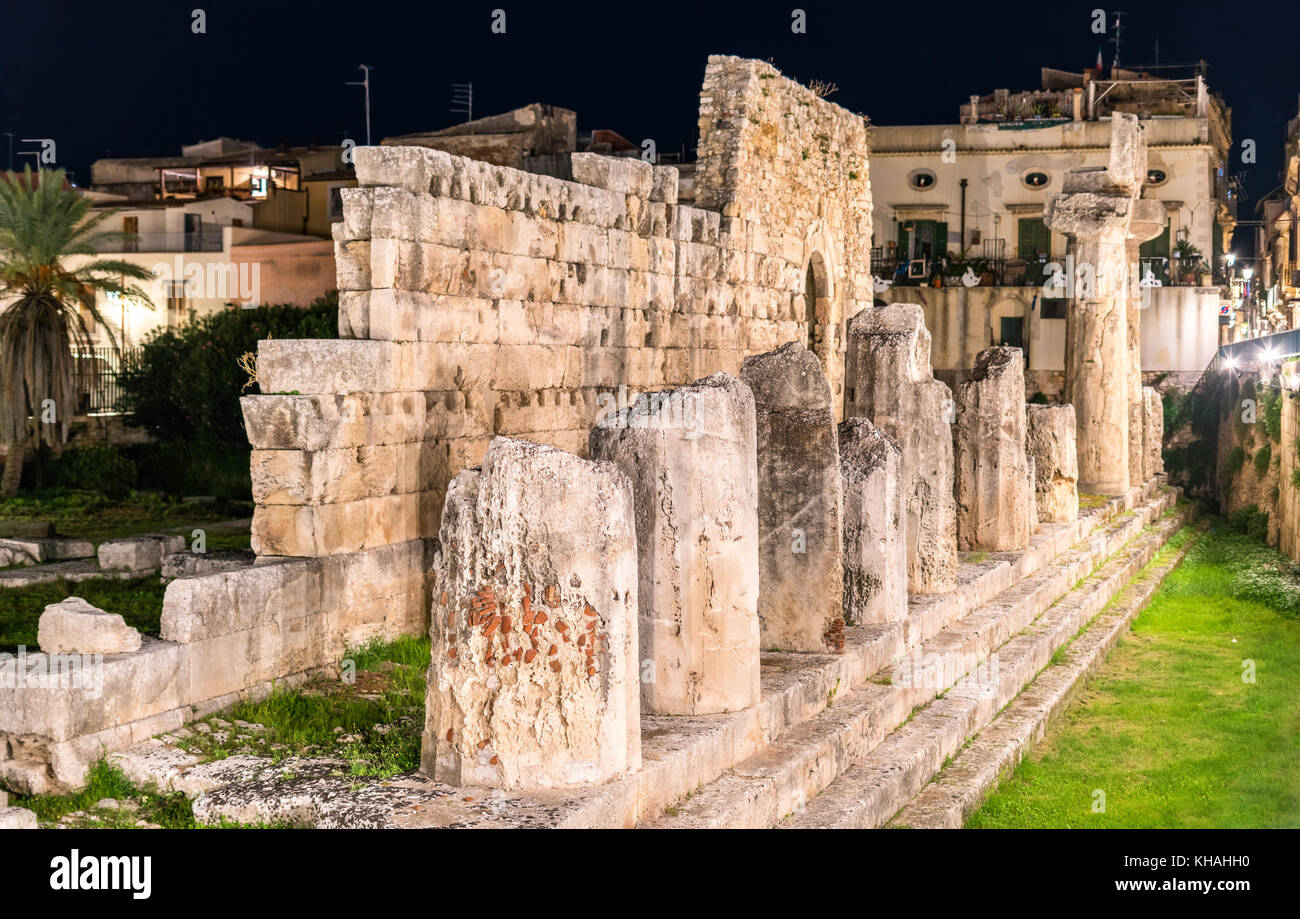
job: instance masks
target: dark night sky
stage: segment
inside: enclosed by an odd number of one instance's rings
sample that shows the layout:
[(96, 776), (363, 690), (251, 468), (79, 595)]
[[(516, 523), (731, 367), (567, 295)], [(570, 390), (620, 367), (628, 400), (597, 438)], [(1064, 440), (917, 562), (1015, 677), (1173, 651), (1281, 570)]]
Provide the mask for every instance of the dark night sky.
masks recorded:
[[(767, 58), (797, 80), (823, 79), (839, 85), (833, 100), (880, 123), (951, 123), (969, 93), (1036, 88), (1041, 65), (1077, 71), (1095, 61), (1099, 39), (1090, 29), (1095, 2), (967, 4), (785, 2), (659, 3), (486, 2), (403, 4), (369, 0), (340, 3), (199, 1), (98, 4), (40, 0), (9, 6), (0, 60), (0, 131), (56, 139), (59, 162), (85, 184), (91, 161), (104, 155), (178, 155), (180, 144), (225, 135), (266, 143), (332, 142), (365, 136), (361, 89), (343, 84), (360, 77), (356, 64), (371, 64), (373, 137), (437, 128), (464, 118), (450, 113), (450, 83), (473, 81), (477, 116), (538, 100), (578, 110), (580, 130), (612, 128), (636, 142), (650, 136), (664, 152), (692, 142), (700, 81), (708, 52)], [(1249, 199), (1240, 216), (1251, 217), (1255, 200), (1276, 187), (1286, 120), (1297, 113), (1300, 4), (1125, 3), (1123, 65), (1151, 64), (1157, 38), (1162, 64), (1209, 60), (1209, 83), (1231, 105), (1236, 146), (1232, 171), (1244, 175)], [(791, 10), (796, 4), (807, 11), (807, 35), (791, 33)], [(493, 7), (506, 9), (507, 34), (494, 36), (489, 29)], [(207, 13), (207, 34), (191, 33), (191, 10), (201, 6)], [(1243, 138), (1257, 140), (1258, 164), (1239, 162)]]

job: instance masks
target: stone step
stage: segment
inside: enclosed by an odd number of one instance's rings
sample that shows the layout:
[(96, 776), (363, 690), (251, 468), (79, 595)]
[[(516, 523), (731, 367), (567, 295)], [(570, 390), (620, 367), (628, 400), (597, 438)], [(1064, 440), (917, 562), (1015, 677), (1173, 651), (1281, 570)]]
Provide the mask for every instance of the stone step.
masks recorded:
[(1131, 489), (1124, 495), (1111, 497), (1097, 507), (1080, 510), (1078, 519), (1066, 523), (1040, 524), (1024, 551), (981, 553), (983, 560), (977, 563), (969, 561), (975, 554), (965, 553), (967, 560), (959, 569), (957, 590), (946, 594), (910, 596), (905, 639), (910, 647), (935, 636), (950, 624), (958, 621), (1010, 586), (1026, 579), (1121, 514), (1149, 501), (1162, 486), (1159, 479), (1154, 478), (1141, 486)]
[[(871, 828), (883, 826), (908, 803), (963, 745), (983, 728), (1047, 666), (1056, 650), (1066, 644), (1106, 606), (1189, 518), (1191, 510), (1186, 506), (1147, 527), (1140, 508), (1127, 525), (1121, 519), (1118, 529), (1128, 537), (1108, 560), (1044, 612), (1038, 619), (998, 647), (996, 656), (982, 672), (971, 673), (920, 711), (836, 779), (802, 809), (777, 824), (780, 828)], [(1133, 531), (1135, 521), (1144, 521)]]
[(1048, 667), (1004, 710), (1000, 713), (887, 825), (894, 827), (929, 828), (961, 828), (1000, 781), (1018, 765), (1026, 751), (1043, 737), (1049, 723), (1064, 710), (1086, 678), (1097, 669), (1165, 579), (1192, 546), (1190, 540), (1176, 552), (1136, 577), (1095, 621), (1067, 647), (1061, 662)]
[[(389, 826), (490, 826), (620, 827), (659, 817), (667, 806), (726, 777), (734, 769), (779, 742), (795, 743), (794, 738), (817, 734), (821, 727), (804, 730), (806, 724), (827, 712), (830, 723), (847, 722), (838, 734), (842, 743), (873, 743), (900, 722), (915, 705), (933, 697), (937, 689), (890, 693), (889, 712), (879, 718), (879, 732), (853, 717), (853, 697), (864, 699), (883, 688), (867, 682), (872, 675), (886, 670), (908, 650), (903, 622), (847, 628), (844, 654), (762, 653), (760, 704), (742, 711), (698, 717), (642, 715), (642, 767), (638, 772), (577, 793), (549, 794), (537, 791), (505, 794), (501, 809), (483, 803), (498, 800), (480, 788), (446, 786), (414, 775), (403, 778), (396, 797), (424, 794), (419, 812), (393, 814)], [(1152, 493), (1150, 485), (1090, 511), (1086, 531), (1091, 535), (1073, 550), (1074, 566), (1056, 574), (1062, 592), (1123, 542), (1135, 516), (1123, 517), (1124, 508)], [(1014, 571), (1030, 569), (1034, 564), (1008, 552), (1007, 557), (961, 567), (969, 572), (958, 588), (980, 581), (980, 572), (1000, 566), (1009, 582)], [(302, 789), (259, 790), (259, 806), (269, 815), (281, 806), (286, 814), (301, 802)], [(234, 789), (221, 789), (204, 796), (213, 814), (240, 814), (242, 795)], [(966, 644), (991, 650), (974, 616)], [(383, 789), (371, 789), (373, 810), (382, 812)], [(813, 759), (837, 773), (843, 767), (823, 754)], [(1165, 489), (1156, 497), (1163, 505), (1173, 501), (1174, 491)], [(334, 819), (322, 811), (316, 816), (327, 822)], [(1072, 524), (1053, 525), (1070, 533)], [(966, 613), (977, 605), (965, 599)]]
[(897, 659), (877, 674), (882, 681), (844, 684), (823, 712), (791, 729), (680, 804), (661, 812), (643, 812), (642, 825), (670, 827), (769, 827), (786, 814), (799, 809), (853, 763), (874, 748), (918, 706), (924, 705), (956, 682), (1014, 634), (1024, 628), (1101, 563), (1172, 506), (1177, 493), (1166, 488), (1131, 512), (1115, 516), (1046, 568), (1014, 584), (907, 654), (902, 674), (909, 686), (883, 685), (886, 675), (892, 676)]

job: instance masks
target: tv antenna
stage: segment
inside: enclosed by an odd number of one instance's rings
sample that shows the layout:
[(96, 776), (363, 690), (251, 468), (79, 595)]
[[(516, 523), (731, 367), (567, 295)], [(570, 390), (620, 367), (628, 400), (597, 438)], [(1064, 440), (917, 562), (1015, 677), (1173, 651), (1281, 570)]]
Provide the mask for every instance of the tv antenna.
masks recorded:
[(1125, 11), (1112, 11), (1115, 20), (1114, 37), (1110, 40), (1114, 47), (1114, 55), (1112, 65), (1112, 72), (1117, 71), (1120, 66), (1120, 54), (1122, 26), (1122, 16)]
[(366, 142), (367, 146), (371, 146), (370, 102), (369, 85), (369, 74), (372, 68), (368, 65), (358, 65), (358, 68), (364, 72), (364, 77), (362, 81), (350, 81), (344, 85), (355, 85), (364, 87), (365, 105), (366, 137)]
[(449, 110), (453, 113), (465, 113), (467, 122), (473, 120), (472, 115), (473, 95), (472, 82), (465, 83), (452, 83), (452, 106)]

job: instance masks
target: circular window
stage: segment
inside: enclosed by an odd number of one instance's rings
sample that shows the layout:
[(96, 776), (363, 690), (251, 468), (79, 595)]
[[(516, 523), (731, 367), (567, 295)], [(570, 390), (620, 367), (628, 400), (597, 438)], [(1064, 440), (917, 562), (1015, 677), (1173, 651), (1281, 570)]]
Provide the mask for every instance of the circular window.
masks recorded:
[(1148, 169), (1146, 180), (1147, 184), (1153, 186), (1163, 185), (1167, 180), (1168, 176), (1162, 169)]
[(911, 187), (915, 189), (922, 190), (931, 188), (935, 185), (936, 177), (932, 171), (926, 170), (917, 170), (910, 174), (908, 180)]
[(1032, 171), (1023, 175), (1022, 180), (1025, 185), (1031, 188), (1042, 188), (1046, 186), (1050, 183), (1050, 178), (1047, 173), (1040, 171)]

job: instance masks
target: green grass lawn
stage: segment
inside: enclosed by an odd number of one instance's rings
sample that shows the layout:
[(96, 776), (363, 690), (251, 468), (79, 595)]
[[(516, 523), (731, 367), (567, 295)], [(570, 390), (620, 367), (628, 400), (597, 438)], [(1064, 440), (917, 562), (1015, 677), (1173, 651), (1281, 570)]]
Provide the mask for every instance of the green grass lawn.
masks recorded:
[[(1106, 827), (1110, 828), (1299, 827), (1300, 819), (1300, 585), (1293, 563), (1218, 519), (1213, 528), (1199, 539), (1098, 671), (1043, 740), (969, 821), (969, 827)], [(1104, 791), (1105, 813), (1094, 812), (1094, 791)], [(1253, 662), (1254, 682), (1245, 682), (1246, 661)]]
[(0, 651), (13, 650), (21, 644), (34, 651), (37, 647), (38, 619), (48, 604), (56, 603), (70, 596), (78, 596), (106, 612), (121, 614), (127, 624), (150, 636), (158, 637), (165, 587), (156, 574), (135, 579), (123, 580), (100, 578), (74, 583), (62, 581), (22, 588), (0, 588)]
[[(52, 521), (59, 536), (86, 539), (97, 543), (106, 539), (166, 529), (179, 528), (208, 528), (217, 523), (251, 516), (252, 504), (248, 502), (229, 502), (206, 504), (187, 502), (150, 492), (133, 492), (125, 498), (114, 498), (95, 492), (59, 488), (23, 493), (14, 498), (0, 501), (0, 529), (5, 522)], [(244, 533), (208, 532), (208, 548), (248, 548), (248, 534)]]

